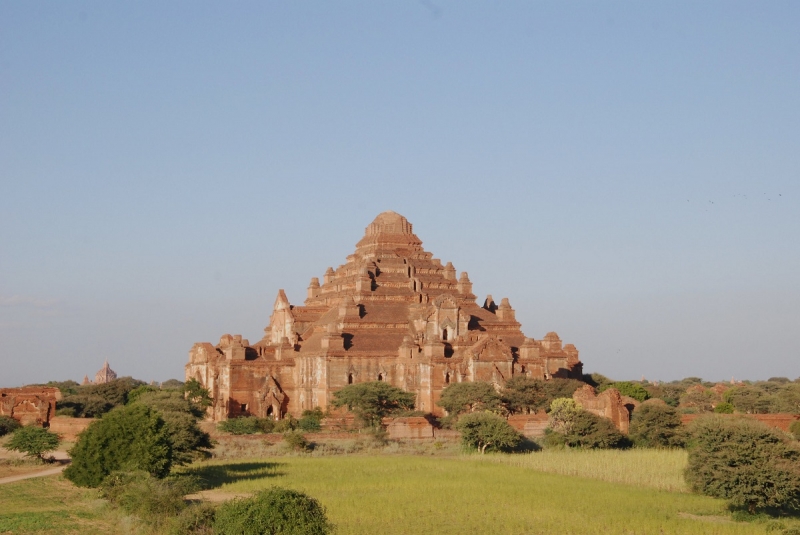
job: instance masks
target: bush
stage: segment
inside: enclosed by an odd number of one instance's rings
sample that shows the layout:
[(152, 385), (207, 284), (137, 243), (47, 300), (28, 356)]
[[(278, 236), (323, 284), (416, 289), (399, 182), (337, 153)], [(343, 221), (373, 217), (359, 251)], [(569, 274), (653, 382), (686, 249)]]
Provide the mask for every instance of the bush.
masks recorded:
[(800, 449), (779, 432), (759, 422), (745, 418), (710, 416), (693, 421), (690, 427), (690, 437), (687, 445), (689, 460), (685, 473), (686, 480), (693, 490), (714, 497), (727, 499), (733, 507), (746, 507), (751, 514), (758, 509), (776, 508), (792, 511), (800, 510)]
[(796, 421), (794, 421), (790, 426), (789, 430), (793, 435), (796, 440), (800, 440), (800, 420)]
[(13, 432), (21, 427), (21, 424), (12, 418), (7, 416), (0, 416), (0, 437)]
[(619, 432), (610, 420), (582, 410), (573, 418), (569, 431), (564, 434), (564, 445), (571, 447), (577, 447), (591, 449), (622, 449), (630, 447), (630, 440)]
[(730, 403), (726, 402), (722, 402), (717, 404), (714, 408), (714, 413), (721, 414), (733, 414), (736, 408)]
[(219, 535), (260, 535), (264, 534), (297, 535), (325, 535), (333, 532), (333, 527), (327, 519), (325, 508), (317, 500), (297, 491), (276, 487), (271, 489), (260, 491), (250, 498), (238, 499), (225, 503), (217, 510), (214, 523), (214, 532)]
[(20, 428), (13, 432), (12, 436), (6, 445), (6, 449), (23, 452), (30, 457), (35, 457), (41, 460), (44, 453), (55, 450), (60, 442), (58, 435), (38, 426), (28, 426)]
[(219, 423), (217, 426), (218, 430), (236, 435), (240, 435), (272, 432), (274, 425), (272, 420), (248, 416), (229, 419)]
[(614, 388), (618, 390), (621, 395), (630, 397), (640, 402), (646, 401), (650, 396), (648, 391), (640, 384), (626, 381), (613, 382), (615, 383), (606, 384), (598, 388), (598, 393), (610, 388)]
[(540, 410), (547, 410), (554, 399), (571, 397), (578, 388), (584, 384), (580, 381), (573, 379), (554, 378), (550, 380), (531, 379), (525, 376), (515, 376), (508, 380), (503, 389), (501, 397), (503, 402), (510, 413), (533, 413)]
[(573, 398), (559, 398), (552, 401), (550, 405), (550, 410), (548, 414), (549, 428), (559, 433), (566, 434), (570, 431), (575, 417), (582, 411)]
[(290, 415), (285, 416), (287, 417), (277, 421), (270, 421), (273, 425), (271, 432), (276, 433), (283, 433), (294, 430), (298, 427), (298, 421)]
[(318, 407), (312, 410), (304, 410), (298, 424), (298, 428), (307, 432), (313, 432), (321, 430), (321, 423), (325, 415), (321, 408)]
[(201, 503), (187, 506), (179, 515), (170, 519), (166, 525), (164, 530), (167, 535), (212, 535), (214, 522), (216, 513), (216, 506), (208, 503)]
[(649, 402), (642, 405), (634, 411), (633, 417), (630, 426), (629, 436), (635, 445), (640, 447), (659, 448), (679, 447), (683, 446), (683, 439), (681, 429), (681, 418), (677, 411), (672, 407)]
[(297, 451), (305, 451), (310, 447), (302, 431), (297, 430), (295, 431), (288, 431), (283, 434), (283, 439), (287, 447), (292, 450)]
[(79, 436), (79, 440), (70, 452), (72, 462), (63, 475), (78, 486), (97, 487), (109, 473), (122, 470), (142, 470), (160, 478), (168, 475), (172, 462), (171, 442), (166, 424), (157, 412), (146, 406), (138, 404), (113, 409), (101, 419), (93, 423)]
[(381, 419), (394, 413), (414, 409), (415, 395), (398, 388), (394, 387), (383, 381), (376, 381), (349, 385), (334, 393), (331, 405), (335, 407), (346, 407), (355, 414), (362, 423), (369, 427), (377, 427), (381, 425)]
[(508, 451), (516, 447), (522, 439), (520, 435), (503, 417), (487, 412), (473, 413), (462, 416), (456, 425), (456, 429), (461, 433), (462, 442), (466, 445), (477, 448), (483, 454), (487, 448), (491, 450)]
[(161, 524), (165, 519), (178, 514), (186, 507), (184, 496), (189, 493), (196, 491), (199, 487), (196, 480), (186, 477), (162, 479), (155, 478), (146, 472), (142, 471), (114, 472), (108, 475), (101, 483), (99, 487), (101, 496), (127, 513), (137, 516), (150, 523)]
[(449, 416), (456, 416), (463, 413), (477, 412), (482, 411), (503, 412), (503, 407), (500, 396), (492, 384), (485, 382), (464, 382), (462, 383), (453, 383), (444, 388), (437, 404), (446, 410)]

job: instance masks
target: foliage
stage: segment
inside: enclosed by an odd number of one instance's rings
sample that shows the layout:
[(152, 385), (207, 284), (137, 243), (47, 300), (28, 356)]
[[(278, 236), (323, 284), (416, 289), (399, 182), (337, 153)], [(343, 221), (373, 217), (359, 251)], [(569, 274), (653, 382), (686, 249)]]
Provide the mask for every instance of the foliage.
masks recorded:
[(167, 426), (158, 412), (142, 404), (137, 403), (112, 410), (101, 419), (93, 423), (79, 436), (79, 440), (70, 452), (72, 463), (64, 472), (65, 477), (79, 486), (96, 487), (111, 472), (123, 470), (143, 470), (158, 478), (168, 475), (172, 462), (172, 448)]
[(441, 396), (437, 404), (446, 410), (450, 416), (456, 416), (460, 414), (479, 411), (504, 412), (500, 396), (491, 383), (477, 381), (473, 382), (452, 383), (442, 390)]
[(78, 385), (64, 388), (67, 395), (61, 400), (57, 402), (57, 409), (72, 409), (74, 417), (98, 417), (117, 406), (125, 404), (128, 400), (128, 394), (146, 383), (126, 376), (103, 384)]
[(728, 418), (717, 416), (710, 416), (692, 421), (688, 443), (689, 461), (685, 473), (686, 480), (695, 491), (711, 496), (727, 499), (734, 507), (745, 507), (753, 514), (757, 509), (776, 508), (791, 510), (800, 510), (800, 449), (779, 432), (759, 422), (746, 418)]
[(610, 420), (596, 415), (587, 411), (580, 410), (572, 419), (569, 429), (564, 435), (564, 442), (566, 446), (594, 449), (622, 449), (630, 447), (630, 440), (619, 432)]
[(184, 382), (176, 379), (169, 379), (169, 380), (162, 382), (160, 386), (163, 389), (182, 389), (185, 384)]
[(521, 442), (521, 435), (503, 418), (490, 412), (469, 413), (459, 418), (456, 428), (461, 434), (462, 442), (466, 445), (476, 447), (483, 455), (488, 447), (490, 450), (507, 451), (513, 449)]
[(290, 415), (286, 415), (283, 419), (276, 421), (272, 421), (272, 433), (283, 433), (294, 430), (298, 427), (298, 421)]
[(721, 414), (733, 414), (735, 411), (735, 407), (730, 403), (726, 402), (722, 402), (717, 404), (714, 408), (714, 413)]
[(12, 418), (8, 416), (0, 416), (0, 436), (3, 436), (9, 433), (13, 432), (21, 427), (21, 424)]
[(272, 420), (249, 416), (243, 417), (231, 418), (223, 421), (217, 424), (217, 430), (236, 435), (241, 435), (270, 432), (272, 431), (274, 423)]
[(364, 425), (371, 427), (380, 426), (383, 418), (400, 411), (413, 410), (415, 398), (414, 394), (410, 393), (381, 381), (376, 381), (349, 385), (334, 393), (334, 398), (331, 404), (335, 407), (346, 407), (355, 414)]
[(640, 402), (646, 401), (650, 397), (649, 393), (641, 384), (629, 381), (621, 381), (603, 385), (597, 389), (598, 393), (612, 387), (618, 390), (621, 395), (633, 398)]
[(110, 410), (114, 407), (102, 397), (97, 395), (81, 394), (77, 394), (68, 396), (57, 402), (57, 412), (65, 409), (69, 409), (74, 417), (84, 417), (88, 418), (97, 417)]
[(80, 384), (75, 381), (71, 380), (64, 381), (48, 381), (45, 386), (58, 388), (62, 395), (65, 396), (76, 393), (78, 388), (80, 387)]
[(598, 373), (593, 373), (591, 374), (584, 374), (582, 378), (583, 382), (597, 389), (601, 388), (607, 384), (613, 383), (614, 381), (603, 375)]
[(548, 409), (553, 399), (570, 397), (578, 388), (584, 384), (580, 381), (573, 379), (554, 378), (550, 380), (531, 379), (525, 376), (515, 376), (507, 381), (502, 391), (501, 398), (507, 409), (511, 413), (533, 413), (537, 411)]
[(581, 410), (573, 398), (559, 398), (552, 401), (550, 405), (550, 410), (548, 415), (549, 427), (551, 430), (564, 434), (568, 434), (571, 428), (575, 418)]
[(629, 436), (635, 445), (640, 447), (659, 448), (682, 447), (684, 442), (681, 430), (681, 419), (676, 409), (672, 407), (649, 402), (643, 404), (634, 411), (629, 430)]
[(769, 395), (761, 388), (754, 386), (740, 386), (727, 390), (723, 395), (723, 399), (734, 406), (737, 411), (746, 414), (762, 414), (769, 413), (771, 401)]
[(174, 516), (181, 512), (186, 506), (184, 496), (199, 489), (197, 481), (192, 478), (186, 477), (159, 479), (144, 471), (118, 472), (110, 473), (99, 485), (99, 489), (101, 496), (127, 513), (135, 515), (144, 520), (161, 525), (167, 516)]
[(250, 498), (233, 500), (222, 505), (217, 511), (213, 530), (219, 535), (256, 535), (269, 534), (292, 535), (325, 535), (333, 531), (333, 527), (327, 519), (325, 507), (316, 500), (298, 491), (276, 487), (261, 491)]
[(138, 400), (141, 395), (148, 393), (157, 392), (158, 390), (155, 386), (149, 385), (144, 384), (137, 387), (130, 391), (127, 395), (127, 399), (126, 403), (132, 403)]
[(321, 423), (325, 416), (325, 415), (321, 408), (317, 407), (315, 409), (303, 411), (302, 415), (297, 424), (299, 429), (309, 432), (319, 431), (321, 428)]
[(210, 436), (198, 427), (197, 421), (204, 413), (203, 409), (184, 397), (183, 393), (178, 390), (165, 390), (153, 389), (140, 391), (135, 397), (133, 392), (128, 396), (135, 403), (144, 405), (158, 411), (165, 422), (171, 443), (173, 464), (187, 464), (210, 455), (208, 451), (213, 447)]
[(195, 379), (191, 379), (183, 385), (183, 391), (188, 399), (199, 406), (205, 408), (212, 405), (212, 400), (209, 391), (200, 384), (200, 382)]
[(794, 436), (796, 440), (800, 440), (800, 420), (797, 420), (791, 423), (789, 430)]
[(7, 443), (5, 447), (10, 450), (22, 452), (28, 456), (42, 459), (44, 453), (55, 450), (58, 446), (60, 441), (58, 435), (38, 426), (33, 425), (20, 428), (13, 432), (11, 438)]
[(693, 409), (693, 411), (702, 413), (713, 411), (715, 399), (714, 393), (701, 385), (692, 385), (680, 396), (680, 406), (683, 408)]
[(80, 388), (79, 393), (87, 395), (94, 395), (100, 397), (113, 407), (124, 405), (127, 401), (127, 397), (128, 393), (137, 387), (146, 384), (142, 381), (128, 377), (122, 377), (103, 384), (87, 385)]
[(291, 430), (293, 431), (288, 431), (283, 434), (283, 440), (288, 448), (294, 451), (305, 451), (310, 447), (302, 431), (298, 430)]
[(168, 535), (213, 535), (213, 526), (217, 509), (215, 505), (204, 502), (199, 504), (193, 504), (187, 507), (178, 515), (170, 519), (164, 528), (164, 532)]

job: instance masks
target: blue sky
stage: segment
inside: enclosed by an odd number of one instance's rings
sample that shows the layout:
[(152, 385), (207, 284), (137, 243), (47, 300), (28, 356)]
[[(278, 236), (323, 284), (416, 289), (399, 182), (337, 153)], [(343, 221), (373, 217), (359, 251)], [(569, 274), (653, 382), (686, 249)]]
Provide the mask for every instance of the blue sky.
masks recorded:
[(0, 386), (84, 377), (109, 362), (118, 373), (148, 380), (182, 377), (189, 347), (229, 332), (260, 340), (279, 287), (301, 305), (309, 279), (343, 262), (376, 214), (391, 209), (406, 215), (429, 251), (470, 274), (476, 295), (508, 296), (527, 335), (539, 338), (552, 329), (578, 347), (586, 369), (620, 379), (702, 377), (707, 379), (800, 377), (800, 5), (795, 2), (429, 2), (2, 2), (0, 12)]

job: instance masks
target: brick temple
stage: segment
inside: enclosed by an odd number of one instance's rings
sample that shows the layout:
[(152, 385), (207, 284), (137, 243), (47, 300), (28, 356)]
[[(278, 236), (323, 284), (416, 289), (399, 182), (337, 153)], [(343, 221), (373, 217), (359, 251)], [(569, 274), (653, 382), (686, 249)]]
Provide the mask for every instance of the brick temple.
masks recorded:
[(377, 216), (342, 266), (327, 269), (321, 281), (312, 277), (303, 306), (291, 305), (283, 289), (279, 290), (264, 338), (253, 344), (239, 335), (223, 335), (218, 344), (196, 343), (191, 349), (185, 371), (186, 380), (196, 379), (210, 391), (214, 402), (209, 415), (216, 421), (247, 414), (278, 419), (288, 414), (299, 416), (303, 410), (329, 406), (333, 392), (350, 384), (382, 380), (416, 394), (416, 409), (440, 415), (444, 412), (436, 403), (444, 387), (453, 382), (484, 381), (500, 386), (515, 374), (541, 379), (556, 377), (581, 377), (583, 367), (573, 344), (563, 345), (556, 332), (547, 333), (542, 340), (525, 337), (507, 297), (498, 304), (490, 296), (479, 306), (466, 271), (458, 275), (452, 263), (445, 264), (425, 250), (406, 218), (389, 210)]

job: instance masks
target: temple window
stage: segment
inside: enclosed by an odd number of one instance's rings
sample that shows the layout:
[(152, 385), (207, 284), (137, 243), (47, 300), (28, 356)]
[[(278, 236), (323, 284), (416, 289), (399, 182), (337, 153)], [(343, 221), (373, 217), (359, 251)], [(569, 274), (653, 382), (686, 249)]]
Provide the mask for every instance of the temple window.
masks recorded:
[(380, 381), (384, 381), (384, 376), (381, 372), (379, 375), (378, 373), (378, 377), (377, 380)]
[(445, 329), (443, 329), (443, 335), (442, 337), (444, 341), (447, 341), (448, 339), (448, 331), (445, 327)]
[(348, 375), (348, 384), (353, 384), (353, 374), (351, 373), (349, 374)]

